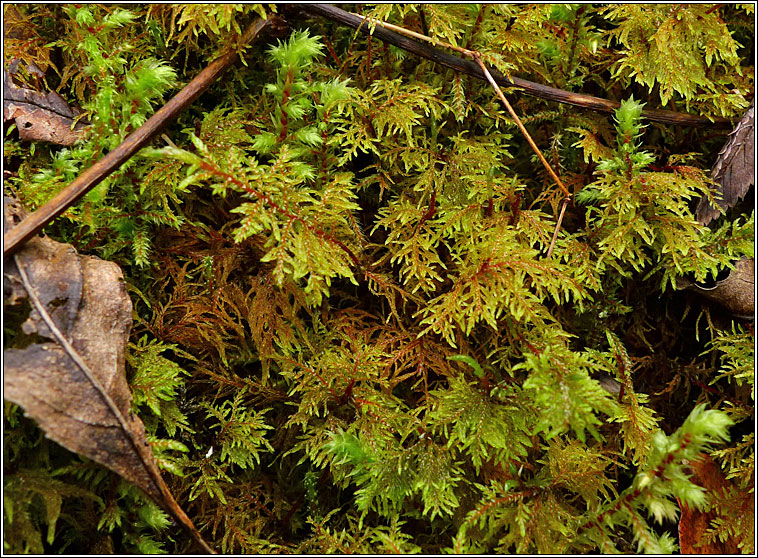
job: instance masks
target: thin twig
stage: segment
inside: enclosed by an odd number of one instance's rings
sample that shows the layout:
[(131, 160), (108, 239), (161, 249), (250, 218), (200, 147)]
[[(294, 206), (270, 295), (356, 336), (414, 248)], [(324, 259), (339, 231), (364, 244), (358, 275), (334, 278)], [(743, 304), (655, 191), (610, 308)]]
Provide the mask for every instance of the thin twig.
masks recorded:
[(118, 146), (86, 170), (53, 198), (4, 235), (3, 241), (5, 257), (13, 254), (27, 241), (41, 231), (46, 225), (59, 216), (88, 192), (118, 168), (147, 143), (168, 123), (175, 119), (180, 113), (203, 93), (234, 61), (238, 53), (238, 48), (248, 43), (270, 24), (270, 20), (256, 19), (245, 31), (237, 43), (225, 54), (218, 58), (202, 71), (175, 96)]
[(567, 198), (571, 195), (570, 193), (544, 157), (519, 118), (488, 70), (481, 59), (480, 53), (474, 51), (473, 55), (475, 60), (481, 68), (485, 76), (494, 89), (499, 98), (503, 103), (519, 129), (525, 137), (531, 148), (536, 154), (548, 172)]
[[(321, 16), (355, 29), (414, 54), (475, 78), (484, 80), (485, 77), (476, 63), (441, 51), (392, 30), (378, 25), (375, 29), (366, 24), (366, 17), (350, 13), (329, 4), (301, 4), (290, 8), (312, 15)], [(518, 88), (520, 92), (540, 98), (586, 109), (611, 114), (621, 106), (619, 102), (551, 87), (513, 76), (506, 76), (496, 70), (490, 70), (494, 78), (501, 87)], [(732, 129), (734, 120), (718, 117), (709, 118), (678, 112), (656, 109), (647, 109), (641, 114), (650, 121), (681, 126), (704, 127), (723, 129)], [(465, 54), (464, 49), (456, 47), (457, 51)], [(432, 39), (431, 43), (439, 45), (439, 41)]]
[(531, 147), (556, 183), (567, 197), (570, 197), (570, 193), (548, 163), (524, 126), (522, 122), (504, 95), (500, 87), (482, 61), (481, 54), (477, 51), (459, 47), (443, 41), (391, 24), (373, 18), (363, 17), (371, 25), (377, 25), (397, 32), (432, 44), (436, 46), (442, 46), (459, 52), (472, 58), (479, 66), (485, 78), (491, 85)]
[(516, 113), (504, 95), (501, 89), (495, 81), (481, 59), (480, 53), (474, 51), (474, 59), (479, 65), (487, 79), (495, 90), (498, 96), (505, 106), (529, 144), (555, 182), (563, 192), (565, 196), (563, 200), (550, 245), (546, 254), (546, 259), (550, 259), (558, 236), (566, 208), (571, 197), (570, 193), (561, 180), (544, 157), (537, 145), (533, 140)]
[(571, 198), (565, 197), (562, 202), (561, 207), (552, 239), (545, 257), (546, 259), (550, 259), (558, 236), (566, 208)]

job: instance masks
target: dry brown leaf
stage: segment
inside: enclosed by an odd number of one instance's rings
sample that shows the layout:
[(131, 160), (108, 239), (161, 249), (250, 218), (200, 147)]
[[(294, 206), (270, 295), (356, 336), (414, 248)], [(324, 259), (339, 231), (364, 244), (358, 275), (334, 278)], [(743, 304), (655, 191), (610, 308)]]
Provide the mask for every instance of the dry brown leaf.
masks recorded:
[(754, 258), (743, 258), (736, 263), (734, 268), (725, 279), (716, 282), (715, 286), (706, 286), (698, 284), (686, 278), (677, 278), (677, 288), (693, 290), (726, 308), (735, 317), (743, 319), (753, 319), (754, 315), (755, 281), (755, 275)]
[[(130, 411), (131, 395), (125, 376), (125, 351), (132, 320), (132, 304), (127, 294), (121, 270), (116, 264), (93, 257), (78, 255), (72, 246), (36, 236), (6, 264), (4, 274), (4, 302), (6, 315), (17, 316), (19, 329), (4, 350), (4, 398), (22, 407), (38, 424), (48, 437), (70, 450), (87, 457), (114, 471), (141, 489), (188, 529), (205, 552), (213, 552), (172, 496), (160, 473), (146, 438), (142, 421)], [(9, 203), (6, 208), (6, 225), (18, 219), (18, 206)]]
[(74, 123), (76, 118), (80, 113), (72, 109), (58, 93), (52, 91), (45, 94), (16, 86), (13, 82), (8, 71), (3, 70), (3, 121), (15, 120), (20, 139), (26, 141), (40, 141), (63, 145), (71, 145), (80, 138), (87, 125), (82, 122)]
[[(723, 209), (727, 209), (735, 205), (745, 194), (754, 182), (755, 167), (754, 105), (754, 100), (745, 114), (730, 134), (729, 140), (722, 149), (718, 156), (711, 173), (711, 179), (720, 185), (719, 190), (721, 198), (718, 202)], [(719, 216), (721, 211), (710, 204), (707, 198), (702, 197), (696, 209), (696, 218), (701, 224), (706, 225)]]

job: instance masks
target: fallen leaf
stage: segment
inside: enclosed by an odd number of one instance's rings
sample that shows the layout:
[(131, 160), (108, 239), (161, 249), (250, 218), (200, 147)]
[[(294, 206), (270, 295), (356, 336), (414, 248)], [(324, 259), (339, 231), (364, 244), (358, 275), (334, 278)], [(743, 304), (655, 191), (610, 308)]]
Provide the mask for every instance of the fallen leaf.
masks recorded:
[(59, 94), (53, 91), (46, 94), (16, 86), (13, 82), (8, 71), (3, 70), (3, 121), (15, 120), (20, 139), (26, 141), (40, 141), (62, 145), (71, 145), (81, 137), (84, 130), (87, 126), (83, 121), (75, 122), (80, 113), (71, 108)]
[(693, 290), (728, 309), (732, 316), (742, 319), (754, 319), (755, 279), (754, 258), (743, 258), (737, 262), (727, 277), (711, 286), (696, 283), (686, 278), (677, 278), (677, 288)]
[[(742, 198), (754, 182), (755, 167), (754, 104), (754, 100), (745, 114), (731, 133), (728, 141), (719, 153), (711, 173), (711, 179), (720, 185), (719, 190), (721, 197), (719, 204), (725, 209), (732, 207)], [(696, 209), (696, 218), (701, 224), (706, 225), (721, 214), (720, 210), (712, 206), (706, 197), (702, 197)]]
[[(15, 327), (4, 349), (4, 398), (22, 407), (38, 424), (48, 437), (70, 450), (92, 459), (117, 473), (141, 489), (188, 529), (205, 552), (213, 552), (175, 500), (162, 478), (148, 443), (142, 421), (130, 411), (131, 395), (125, 376), (125, 351), (132, 320), (132, 304), (127, 294), (121, 270), (116, 264), (93, 257), (78, 255), (73, 247), (42, 237), (35, 237), (4, 266), (4, 306), (7, 326)], [(19, 205), (5, 204), (7, 226), (18, 220)]]

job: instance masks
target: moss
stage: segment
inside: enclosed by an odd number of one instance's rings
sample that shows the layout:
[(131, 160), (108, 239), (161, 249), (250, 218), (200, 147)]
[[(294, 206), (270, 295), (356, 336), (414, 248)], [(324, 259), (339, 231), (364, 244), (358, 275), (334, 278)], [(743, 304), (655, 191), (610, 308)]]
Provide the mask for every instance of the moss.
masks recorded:
[[(753, 431), (726, 431), (752, 414), (752, 330), (673, 288), (683, 274), (709, 281), (753, 249), (753, 214), (707, 229), (693, 220), (694, 200), (711, 192), (708, 171), (722, 144), (699, 129), (681, 130), (644, 121), (639, 109), (667, 107), (707, 116), (740, 116), (752, 85), (733, 34), (752, 26), (752, 16), (735, 7), (681, 6), (381, 5), (370, 14), (436, 38), (479, 49), (488, 63), (514, 75), (623, 102), (614, 118), (509, 93), (532, 136), (574, 196), (550, 258), (545, 258), (562, 197), (488, 86), (322, 20), (295, 20), (289, 37), (251, 46), (241, 63), (165, 131), (172, 145), (156, 140), (47, 230), (57, 238), (121, 264), (136, 309), (127, 365), (135, 411), (144, 421), (154, 453), (176, 498), (210, 543), (226, 553), (525, 552), (674, 551), (677, 501), (700, 506), (710, 497), (689, 480), (685, 464), (699, 452), (711, 453), (740, 488), (752, 487)], [(260, 6), (21, 6), (9, 15), (37, 47), (25, 53), (8, 37), (5, 52), (51, 66), (61, 94), (86, 110), (93, 124), (86, 138), (70, 148), (44, 150), (9, 139), (16, 172), (8, 184), (33, 209), (120, 141), (229, 44), (230, 38), (265, 9)], [(5, 405), (5, 548), (10, 552), (187, 552), (189, 541), (148, 500), (109, 472), (47, 443), (18, 409)], [(659, 19), (655, 44), (674, 44), (675, 52), (660, 55), (644, 45), (651, 15)], [(720, 534), (737, 507), (720, 497), (713, 502)], [(19, 308), (7, 308), (6, 342), (18, 342)], [(745, 545), (744, 521), (727, 534)], [(621, 391), (603, 389), (610, 378)]]

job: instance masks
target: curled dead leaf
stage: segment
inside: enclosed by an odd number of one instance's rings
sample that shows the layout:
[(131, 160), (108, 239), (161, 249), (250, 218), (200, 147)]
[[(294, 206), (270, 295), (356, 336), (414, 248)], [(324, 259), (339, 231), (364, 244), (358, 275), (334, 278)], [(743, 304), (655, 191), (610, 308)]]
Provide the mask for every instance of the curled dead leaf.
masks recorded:
[[(740, 548), (734, 539), (721, 540), (720, 538), (708, 537), (709, 531), (712, 527), (715, 520), (732, 522), (737, 518), (719, 515), (717, 508), (706, 511), (692, 508), (680, 501), (681, 515), (678, 528), (680, 549), (682, 554), (700, 554), (731, 555), (740, 553)], [(692, 482), (702, 487), (712, 496), (725, 493), (732, 483), (725, 476), (716, 463), (706, 454), (701, 454), (689, 464), (692, 472)], [(750, 524), (754, 514), (752, 497), (748, 492), (742, 493), (736, 492), (745, 497), (733, 502), (733, 507), (740, 510), (740, 516), (751, 517)]]
[[(104, 465), (141, 489), (188, 529), (204, 552), (213, 552), (175, 500), (162, 478), (148, 443), (142, 421), (131, 412), (131, 393), (125, 377), (125, 352), (132, 321), (132, 305), (127, 293), (120, 268), (116, 264), (93, 257), (78, 255), (72, 246), (36, 236), (6, 264), (4, 272), (4, 307), (7, 326), (15, 330), (9, 336), (4, 352), (4, 398), (22, 407), (38, 424), (48, 437), (65, 447)], [(18, 220), (19, 206), (5, 203), (6, 225)]]
[(692, 290), (728, 309), (733, 316), (743, 319), (754, 319), (755, 277), (754, 258), (744, 258), (736, 263), (735, 267), (724, 280), (716, 281), (715, 286), (707, 286), (696, 283), (684, 278), (678, 279), (677, 288)]

